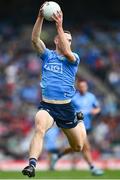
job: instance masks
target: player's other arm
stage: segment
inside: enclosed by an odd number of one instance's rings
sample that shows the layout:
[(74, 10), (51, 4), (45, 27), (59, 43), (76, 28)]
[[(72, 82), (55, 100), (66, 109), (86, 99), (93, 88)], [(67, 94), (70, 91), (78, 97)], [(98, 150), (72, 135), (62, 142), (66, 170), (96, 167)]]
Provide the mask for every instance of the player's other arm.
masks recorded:
[(42, 26), (43, 24), (43, 20), (44, 18), (42, 14), (42, 7), (41, 7), (36, 21), (32, 31), (32, 38), (31, 36), (32, 44), (33, 46), (38, 53), (43, 54), (46, 48), (45, 44), (44, 43), (40, 38)]
[(100, 107), (95, 107), (97, 108), (93, 108), (91, 111), (92, 116), (93, 115), (98, 115), (96, 114), (100, 113), (101, 109)]
[(99, 103), (96, 97), (93, 95), (93, 107), (91, 111), (92, 116), (93, 115), (96, 115), (101, 112), (101, 108)]
[(75, 62), (76, 61), (76, 57), (74, 55), (71, 50), (70, 43), (67, 39), (64, 32), (62, 24), (63, 22), (63, 15), (61, 10), (60, 12), (59, 12), (56, 14), (54, 14), (53, 19), (55, 20), (56, 24), (56, 28), (58, 33), (61, 52), (62, 52), (64, 56), (72, 62)]

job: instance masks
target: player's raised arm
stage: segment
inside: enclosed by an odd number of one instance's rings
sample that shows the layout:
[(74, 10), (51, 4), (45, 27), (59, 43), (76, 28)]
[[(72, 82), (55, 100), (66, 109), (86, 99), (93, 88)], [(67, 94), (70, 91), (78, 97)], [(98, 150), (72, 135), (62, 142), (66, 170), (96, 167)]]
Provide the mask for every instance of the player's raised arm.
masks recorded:
[(46, 48), (45, 44), (44, 43), (40, 38), (42, 26), (43, 24), (43, 20), (44, 18), (42, 13), (42, 9), (43, 5), (42, 5), (39, 11), (39, 13), (37, 19), (33, 28), (31, 40), (32, 40), (32, 44), (35, 49), (38, 53), (43, 54)]
[(58, 12), (55, 14), (54, 14), (52, 18), (53, 18), (56, 24), (56, 28), (58, 33), (59, 39), (59, 43), (62, 54), (69, 60), (72, 62), (75, 62), (76, 60), (76, 58), (73, 54), (71, 50), (71, 44), (72, 38), (70, 34), (68, 36), (68, 34), (64, 32), (63, 27), (63, 14), (61, 10), (60, 12)]

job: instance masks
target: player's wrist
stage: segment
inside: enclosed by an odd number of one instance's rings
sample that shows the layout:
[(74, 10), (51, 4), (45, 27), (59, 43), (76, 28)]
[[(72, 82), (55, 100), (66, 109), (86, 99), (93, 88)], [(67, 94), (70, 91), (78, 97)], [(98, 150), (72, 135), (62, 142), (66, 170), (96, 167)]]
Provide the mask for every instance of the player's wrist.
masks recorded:
[(63, 29), (62, 25), (56, 25), (56, 27), (59, 33), (60, 32), (64, 32)]

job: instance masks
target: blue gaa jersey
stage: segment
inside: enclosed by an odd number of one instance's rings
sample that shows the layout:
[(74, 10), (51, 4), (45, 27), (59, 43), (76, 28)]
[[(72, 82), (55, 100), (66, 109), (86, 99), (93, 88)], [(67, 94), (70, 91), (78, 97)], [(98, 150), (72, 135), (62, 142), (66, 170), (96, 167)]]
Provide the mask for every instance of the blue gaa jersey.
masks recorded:
[(50, 50), (46, 48), (45, 52), (41, 56), (40, 58), (42, 59), (42, 77), (40, 85), (41, 85), (42, 92), (42, 96), (45, 98), (49, 100), (64, 100), (71, 99), (74, 94), (75, 94), (75, 90), (74, 85), (75, 77), (80, 59), (79, 60), (79, 56), (75, 53), (73, 53), (75, 56), (76, 57), (76, 61), (72, 63), (64, 56), (59, 54), (55, 51), (54, 50)]
[(92, 116), (90, 112), (91, 112), (91, 110), (95, 107), (99, 107), (99, 103), (96, 98), (95, 95), (89, 92), (84, 93), (86, 94), (81, 95), (79, 91), (76, 91), (76, 92), (72, 99), (72, 102), (76, 112), (80, 112), (81, 111), (84, 115), (84, 123), (87, 130), (90, 129), (91, 129)]

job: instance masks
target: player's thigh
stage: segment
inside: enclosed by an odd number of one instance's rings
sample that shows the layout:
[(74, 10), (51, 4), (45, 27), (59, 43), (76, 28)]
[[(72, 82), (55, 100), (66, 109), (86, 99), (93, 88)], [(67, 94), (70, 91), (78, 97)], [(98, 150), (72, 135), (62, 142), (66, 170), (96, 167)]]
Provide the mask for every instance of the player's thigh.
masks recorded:
[(79, 122), (81, 123), (78, 123), (76, 127), (69, 129), (62, 129), (66, 136), (67, 136), (69, 143), (74, 150), (77, 151), (77, 148), (79, 152), (79, 147), (82, 149), (83, 148), (86, 137), (86, 132), (85, 127), (83, 122)]
[(35, 126), (36, 130), (38, 130), (45, 131), (46, 132), (50, 127), (51, 129), (52, 124), (53, 126), (54, 120), (53, 119), (47, 111), (43, 110), (40, 110), (36, 113), (35, 118)]

